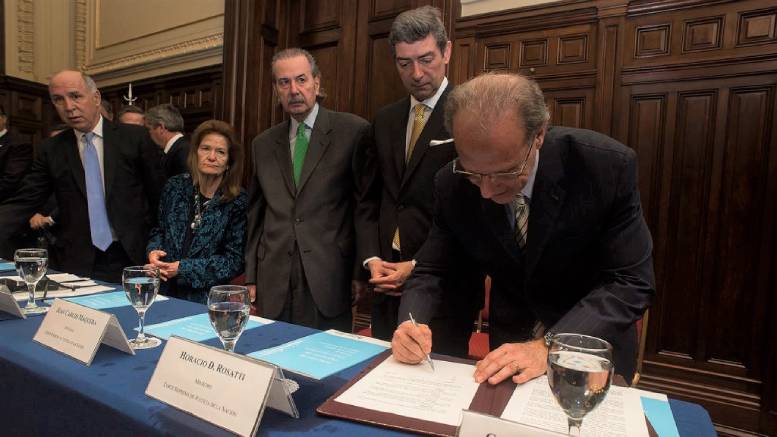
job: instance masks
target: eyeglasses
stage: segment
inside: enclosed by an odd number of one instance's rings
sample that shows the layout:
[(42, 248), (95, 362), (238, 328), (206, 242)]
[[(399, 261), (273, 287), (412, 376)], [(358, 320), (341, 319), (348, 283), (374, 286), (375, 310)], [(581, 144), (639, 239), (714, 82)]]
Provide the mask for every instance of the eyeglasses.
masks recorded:
[(532, 141), (524, 159), (518, 170), (507, 172), (481, 173), (469, 171), (462, 168), (458, 158), (453, 161), (453, 173), (463, 175), (471, 182), (476, 185), (480, 185), (483, 178), (487, 177), (490, 178), (492, 183), (509, 183), (522, 174), (526, 167), (530, 158), (530, 154), (533, 148), (534, 142)]

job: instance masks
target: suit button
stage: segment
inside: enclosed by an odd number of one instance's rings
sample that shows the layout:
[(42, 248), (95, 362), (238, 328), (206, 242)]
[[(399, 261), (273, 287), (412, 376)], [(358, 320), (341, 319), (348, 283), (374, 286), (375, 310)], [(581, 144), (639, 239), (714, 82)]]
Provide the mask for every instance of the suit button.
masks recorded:
[(303, 221), (303, 219), (301, 218), (296, 218), (295, 221), (297, 223), (302, 223)]
[(397, 209), (398, 211), (402, 211), (405, 207), (403, 204), (399, 204), (401, 205), (398, 205)]

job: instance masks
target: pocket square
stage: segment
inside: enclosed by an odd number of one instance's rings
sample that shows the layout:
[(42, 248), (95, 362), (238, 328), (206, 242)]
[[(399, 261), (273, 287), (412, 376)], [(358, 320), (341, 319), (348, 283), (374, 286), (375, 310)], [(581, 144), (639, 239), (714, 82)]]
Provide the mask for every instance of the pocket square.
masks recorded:
[(440, 140), (432, 140), (429, 142), (429, 146), (431, 147), (449, 143), (454, 142), (454, 138), (448, 138), (450, 139)]

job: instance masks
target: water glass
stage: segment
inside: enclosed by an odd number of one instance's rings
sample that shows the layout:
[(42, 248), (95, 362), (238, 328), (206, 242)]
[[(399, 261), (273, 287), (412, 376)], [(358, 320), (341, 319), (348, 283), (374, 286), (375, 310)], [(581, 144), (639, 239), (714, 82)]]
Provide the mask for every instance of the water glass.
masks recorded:
[(16, 249), (14, 256), (15, 266), (18, 274), (24, 281), (28, 287), (29, 295), (26, 306), (23, 308), (24, 314), (40, 314), (48, 311), (48, 306), (38, 305), (35, 299), (35, 289), (37, 284), (46, 273), (48, 262), (48, 255), (46, 249), (34, 248)]
[(208, 297), (208, 311), (210, 322), (221, 341), (226, 351), (233, 352), (236, 344), (249, 319), (250, 305), (249, 293), (247, 287), (231, 285), (219, 285), (211, 288)]
[(556, 400), (568, 417), (569, 435), (580, 435), (580, 429), (584, 416), (598, 406), (605, 398), (610, 386), (614, 368), (612, 361), (612, 346), (606, 341), (595, 337), (579, 334), (555, 334), (551, 339), (551, 343), (548, 356), (548, 368), (547, 373), (549, 385)]
[(158, 268), (150, 266), (132, 266), (123, 268), (122, 281), (126, 296), (139, 315), (139, 332), (136, 338), (129, 341), (130, 345), (135, 349), (147, 349), (156, 347), (161, 344), (161, 340), (154, 337), (146, 337), (144, 333), (144, 317), (147, 310), (153, 303), (158, 293), (160, 285), (160, 272)]

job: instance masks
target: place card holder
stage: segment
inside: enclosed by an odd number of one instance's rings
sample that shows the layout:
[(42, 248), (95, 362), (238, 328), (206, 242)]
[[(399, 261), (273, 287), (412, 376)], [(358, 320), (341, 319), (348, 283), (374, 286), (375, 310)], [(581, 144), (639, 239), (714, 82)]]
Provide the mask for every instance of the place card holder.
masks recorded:
[(456, 437), (562, 437), (566, 435), (534, 427), (511, 421), (490, 415), (469, 410), (462, 410), (462, 420), (460, 426), (457, 428)]
[(4, 313), (9, 314), (15, 318), (26, 319), (26, 316), (21, 309), (7, 286), (3, 284), (0, 284), (0, 310)]

